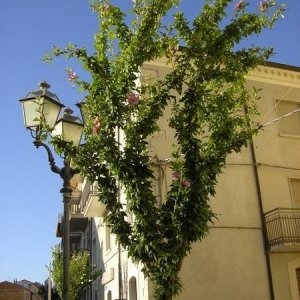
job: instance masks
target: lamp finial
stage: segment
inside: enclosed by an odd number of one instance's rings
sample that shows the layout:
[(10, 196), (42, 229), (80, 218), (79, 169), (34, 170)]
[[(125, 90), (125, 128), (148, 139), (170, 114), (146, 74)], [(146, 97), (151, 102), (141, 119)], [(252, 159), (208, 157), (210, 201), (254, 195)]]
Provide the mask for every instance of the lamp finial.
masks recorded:
[(50, 84), (49, 84), (45, 81), (41, 82), (39, 84), (40, 89), (44, 91), (50, 88)]

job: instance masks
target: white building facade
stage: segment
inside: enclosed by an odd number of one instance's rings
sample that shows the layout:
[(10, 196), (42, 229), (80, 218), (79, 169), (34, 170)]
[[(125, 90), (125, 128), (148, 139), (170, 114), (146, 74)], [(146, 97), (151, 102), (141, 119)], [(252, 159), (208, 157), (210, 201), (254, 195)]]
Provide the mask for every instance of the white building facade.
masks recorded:
[[(229, 155), (225, 169), (219, 180), (216, 197), (211, 200), (212, 209), (219, 217), (212, 226), (209, 235), (200, 243), (195, 244), (190, 255), (184, 261), (181, 273), (184, 288), (182, 293), (173, 299), (186, 300), (300, 300), (300, 134), (300, 68), (271, 63), (264, 66), (260, 66), (247, 77), (247, 86), (261, 89), (261, 98), (258, 104), (260, 115), (258, 122), (263, 125), (263, 129), (241, 153)], [(104, 218), (106, 211), (105, 206), (99, 202), (97, 187), (78, 176), (71, 181), (74, 189), (70, 223), (72, 249), (89, 249), (92, 263), (103, 270), (103, 276), (92, 283), (86, 293), (85, 300), (148, 300), (153, 299), (153, 288), (141, 271), (141, 266), (132, 262), (125, 251), (117, 242)], [(170, 155), (174, 135), (167, 122), (168, 112), (160, 121), (160, 131), (149, 139), (149, 150), (153, 157), (152, 165), (155, 176), (153, 187), (159, 201), (163, 201), (171, 178), (171, 172), (167, 163)], [(168, 71), (164, 61), (156, 61), (144, 65), (141, 71), (141, 83), (143, 78), (154, 79), (165, 75)], [(59, 221), (56, 236), (61, 236)], [(126, 199), (121, 194), (121, 202), (126, 204)]]

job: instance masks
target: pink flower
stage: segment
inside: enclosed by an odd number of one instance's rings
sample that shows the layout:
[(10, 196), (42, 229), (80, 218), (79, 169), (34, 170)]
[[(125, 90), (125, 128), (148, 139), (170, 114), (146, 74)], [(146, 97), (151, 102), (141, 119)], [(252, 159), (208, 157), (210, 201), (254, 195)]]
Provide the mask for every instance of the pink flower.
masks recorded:
[(110, 6), (110, 4), (109, 3), (105, 3), (104, 6), (103, 6), (105, 11), (109, 10)]
[(246, 4), (244, 0), (242, 0), (238, 1), (235, 5), (235, 10), (239, 11), (240, 10), (244, 9), (246, 6)]
[(73, 70), (69, 70), (68, 73), (68, 79), (69, 81), (73, 81), (77, 79), (78, 77), (77, 73), (72, 71)]
[(139, 102), (139, 96), (137, 94), (131, 93), (127, 98), (128, 104), (133, 105), (137, 105)]
[(172, 174), (172, 176), (174, 180), (178, 180), (180, 177), (180, 173), (178, 171), (174, 171)]
[(262, 11), (262, 12), (266, 10), (269, 6), (269, 2), (266, 0), (262, 0), (264, 1), (260, 1), (259, 6), (260, 11)]
[(100, 131), (101, 125), (101, 123), (98, 117), (97, 117), (93, 120), (93, 124), (92, 131), (93, 135), (98, 135)]
[(185, 178), (182, 182), (182, 185), (188, 188), (192, 187), (191, 186), (190, 180), (186, 178), (186, 180)]

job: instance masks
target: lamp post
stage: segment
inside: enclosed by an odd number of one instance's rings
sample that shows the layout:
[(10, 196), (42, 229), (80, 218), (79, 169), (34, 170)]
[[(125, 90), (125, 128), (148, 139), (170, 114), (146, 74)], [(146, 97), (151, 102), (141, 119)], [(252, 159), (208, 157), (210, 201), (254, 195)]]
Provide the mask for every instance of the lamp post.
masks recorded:
[(73, 169), (70, 165), (70, 161), (66, 156), (64, 159), (64, 165), (60, 169), (56, 164), (53, 156), (51, 150), (48, 145), (43, 142), (43, 137), (51, 131), (53, 136), (60, 135), (66, 141), (79, 145), (82, 133), (83, 125), (79, 119), (73, 116), (70, 109), (66, 108), (63, 115), (59, 120), (58, 118), (64, 105), (60, 103), (56, 95), (47, 90), (51, 86), (45, 82), (40, 83), (40, 90), (28, 93), (25, 98), (20, 100), (22, 104), (25, 127), (31, 131), (31, 135), (35, 139), (33, 143), (38, 148), (42, 146), (46, 151), (48, 155), (48, 159), (50, 166), (52, 172), (59, 174), (63, 181), (63, 186), (60, 191), (63, 196), (64, 215), (63, 222), (63, 300), (69, 300), (69, 271), (70, 249), (70, 234), (69, 211), (70, 201), (72, 194), (72, 190), (70, 181), (75, 174), (79, 173), (79, 169)]

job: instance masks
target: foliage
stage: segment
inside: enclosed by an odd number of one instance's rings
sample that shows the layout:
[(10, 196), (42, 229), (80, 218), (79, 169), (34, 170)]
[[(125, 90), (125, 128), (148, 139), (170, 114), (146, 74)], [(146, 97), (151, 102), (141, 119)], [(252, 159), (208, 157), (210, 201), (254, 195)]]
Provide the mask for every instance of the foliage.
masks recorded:
[[(91, 265), (89, 261), (89, 251), (80, 251), (78, 252), (74, 252), (71, 257), (69, 266), (70, 278), (70, 283), (69, 287), (70, 291), (70, 300), (74, 300), (79, 299), (82, 294), (91, 282), (101, 275), (100, 271), (96, 269), (96, 266)], [(52, 276), (54, 284), (61, 298), (62, 298), (63, 286), (63, 258), (59, 246), (55, 246), (52, 250), (52, 256), (53, 260), (52, 265), (53, 265)]]
[[(242, 48), (242, 41), (254, 34), (258, 35), (266, 28), (271, 28), (284, 10), (284, 6), (277, 5), (274, 0), (264, 0), (254, 8), (247, 1), (241, 0), (232, 7), (232, 0), (221, 0), (207, 1), (195, 19), (190, 22), (177, 7), (179, 0), (134, 0), (130, 19), (117, 7), (104, 0), (93, 1), (92, 6), (99, 16), (99, 31), (95, 34), (94, 53), (90, 55), (86, 49), (70, 44), (65, 49), (55, 46), (45, 60), (51, 61), (54, 56), (64, 55), (79, 60), (92, 77), (91, 82), (82, 81), (77, 75), (70, 77), (73, 71), (68, 70), (69, 78), (87, 93), (83, 107), (85, 112), (85, 146), (78, 149), (56, 137), (53, 142), (58, 150), (70, 155), (85, 176), (92, 182), (98, 182), (100, 200), (105, 204), (109, 212), (107, 219), (113, 232), (134, 261), (143, 262), (143, 272), (155, 283), (157, 299), (167, 299), (181, 291), (181, 283), (178, 275), (184, 258), (191, 249), (193, 243), (205, 237), (215, 216), (210, 207), (209, 200), (214, 195), (217, 178), (225, 164), (226, 156), (233, 151), (238, 152), (259, 129), (254, 120), (256, 112), (255, 103), (258, 98), (255, 91), (245, 90), (245, 77), (253, 68), (262, 63), (272, 54), (272, 49), (253, 46)], [(153, 174), (149, 165), (151, 157), (147, 150), (146, 138), (159, 130), (157, 123), (167, 107), (172, 107), (172, 116), (168, 123), (175, 131), (176, 145), (170, 159), (174, 177), (161, 208), (156, 207), (156, 199), (151, 187)], [(143, 63), (157, 59), (166, 57), (173, 70), (164, 77), (140, 86), (136, 84)], [(128, 209), (134, 216), (134, 223), (127, 222), (126, 213), (119, 199), (120, 188), (125, 191)], [(120, 130), (125, 138), (121, 142), (118, 138)], [(226, 16), (231, 11), (232, 18)]]

